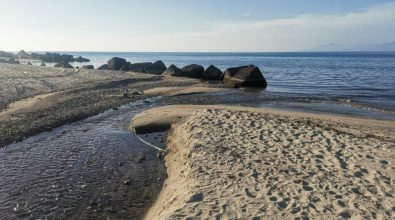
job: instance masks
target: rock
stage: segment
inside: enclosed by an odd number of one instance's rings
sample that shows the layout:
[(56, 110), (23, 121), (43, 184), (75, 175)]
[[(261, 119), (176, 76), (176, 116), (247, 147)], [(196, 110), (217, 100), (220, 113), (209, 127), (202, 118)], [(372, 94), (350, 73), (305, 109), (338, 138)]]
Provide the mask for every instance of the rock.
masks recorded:
[(94, 66), (92, 65), (84, 65), (80, 68), (83, 69), (94, 69)]
[(36, 53), (31, 53), (30, 57), (31, 55), (31, 59), (36, 60), (40, 60), (40, 57), (43, 55)]
[(138, 63), (130, 64), (129, 67), (129, 71), (143, 73), (145, 73), (144, 68), (147, 66), (152, 64), (152, 62), (140, 62), (142, 63)]
[(26, 65), (32, 65), (32, 64), (29, 60)]
[(190, 198), (187, 202), (187, 203), (191, 203), (203, 201), (204, 197), (203, 193), (201, 192), (196, 194), (195, 194), (192, 196)]
[(126, 64), (126, 60), (122, 58), (116, 57), (114, 57), (107, 62), (108, 68), (110, 70), (119, 70), (123, 67), (122, 66)]
[(20, 64), (20, 62), (15, 60), (14, 58), (9, 58), (7, 62), (5, 63), (14, 64)]
[(55, 65), (55, 67), (60, 68), (72, 68), (74, 67), (67, 62), (63, 61), (60, 62)]
[(259, 68), (253, 65), (249, 65), (247, 66), (243, 66), (231, 68), (225, 70), (224, 75), (223, 82), (226, 86), (235, 87), (245, 86), (248, 87), (260, 87), (265, 88), (267, 87), (267, 83), (263, 75), (259, 69)]
[(131, 180), (126, 180), (122, 183), (125, 185), (129, 185), (131, 182)]
[(130, 68), (128, 67), (132, 64), (130, 62), (126, 62), (120, 69), (120, 71), (125, 71), (125, 72), (129, 71)]
[(151, 74), (157, 74), (157, 75), (161, 74), (167, 69), (164, 63), (162, 63), (164, 62), (160, 60), (158, 61), (157, 61), (151, 64), (144, 67), (144, 72)]
[(200, 65), (194, 64), (189, 65), (185, 66), (182, 68), (183, 76), (187, 77), (198, 78), (202, 77), (202, 75), (204, 72), (204, 67)]
[(183, 76), (182, 71), (181, 69), (176, 66), (172, 64), (172, 65), (169, 66), (162, 74), (162, 75), (175, 76)]
[(103, 65), (97, 68), (99, 70), (109, 70), (108, 65), (106, 64)]
[(202, 78), (208, 80), (220, 80), (221, 77), (223, 73), (221, 70), (213, 65), (210, 65), (204, 72), (202, 75)]
[(45, 63), (41, 63), (41, 65), (39, 66), (46, 67), (46, 64)]
[(30, 55), (23, 50), (22, 50), (17, 53), (17, 57), (20, 59), (30, 59)]
[(90, 60), (86, 58), (84, 58), (80, 56), (76, 58), (74, 58), (74, 62), (90, 62)]
[(14, 58), (14, 54), (9, 52), (1, 51), (0, 52), (0, 57), (13, 58)]
[(136, 89), (131, 92), (130, 93), (130, 94), (135, 95), (141, 95), (145, 94), (141, 91)]

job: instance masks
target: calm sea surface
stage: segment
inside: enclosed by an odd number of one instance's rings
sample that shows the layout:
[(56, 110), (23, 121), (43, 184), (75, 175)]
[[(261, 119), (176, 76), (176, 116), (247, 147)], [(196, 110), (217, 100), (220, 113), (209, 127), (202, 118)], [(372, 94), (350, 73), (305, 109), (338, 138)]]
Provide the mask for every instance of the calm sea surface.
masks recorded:
[[(317, 53), (313, 52), (299, 53), (294, 52), (292, 53), (158, 53), (114, 52), (66, 52), (78, 56), (82, 56), (91, 59), (90, 63), (96, 67), (105, 63), (112, 57), (116, 56), (124, 58), (131, 62), (137, 62), (163, 60), (167, 65), (174, 64), (180, 67), (189, 64), (194, 63), (202, 65), (206, 67), (212, 63), (223, 70), (229, 67), (251, 64), (258, 66), (264, 74), (268, 82), (268, 86), (267, 91), (309, 95), (316, 97), (324, 97), (330, 99), (348, 99), (356, 102), (367, 103), (371, 105), (391, 111), (395, 111), (395, 53)], [(83, 64), (74, 63), (75, 66)]]

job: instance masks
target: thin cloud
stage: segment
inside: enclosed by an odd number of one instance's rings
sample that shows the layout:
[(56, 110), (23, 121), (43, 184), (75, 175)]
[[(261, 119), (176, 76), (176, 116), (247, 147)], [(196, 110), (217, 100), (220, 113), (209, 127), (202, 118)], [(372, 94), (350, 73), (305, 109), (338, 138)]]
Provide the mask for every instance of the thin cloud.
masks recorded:
[(391, 41), (395, 40), (395, 3), (373, 7), (362, 11), (344, 14), (330, 14), (328, 15), (316, 14), (303, 15), (289, 18), (255, 21), (220, 21), (209, 23), (206, 31), (200, 32), (179, 33), (158, 35), (135, 39), (153, 45), (165, 51), (276, 51), (305, 50), (319, 44), (324, 44), (330, 42), (334, 42), (346, 44), (373, 43), (377, 43)]

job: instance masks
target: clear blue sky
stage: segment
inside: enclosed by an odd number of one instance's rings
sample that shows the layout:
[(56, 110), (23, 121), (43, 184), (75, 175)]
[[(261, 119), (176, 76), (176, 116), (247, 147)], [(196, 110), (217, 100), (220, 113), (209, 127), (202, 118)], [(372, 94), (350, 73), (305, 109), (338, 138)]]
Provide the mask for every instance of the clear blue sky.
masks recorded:
[(181, 0), (146, 0), (142, 1), (126, 0), (34, 0), (24, 0), (12, 1), (0, 0), (0, 26), (2, 30), (0, 36), (0, 50), (56, 50), (109, 51), (287, 51), (308, 49), (316, 45), (332, 42), (348, 44), (363, 44), (395, 41), (395, 1), (383, 0), (246, 0), (197, 0), (193, 1)]

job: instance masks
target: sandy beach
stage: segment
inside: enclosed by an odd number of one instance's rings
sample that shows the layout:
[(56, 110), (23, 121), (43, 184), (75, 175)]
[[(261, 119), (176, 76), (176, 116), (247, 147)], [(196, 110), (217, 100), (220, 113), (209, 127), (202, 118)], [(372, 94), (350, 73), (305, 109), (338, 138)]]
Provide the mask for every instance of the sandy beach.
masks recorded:
[[(141, 217), (149, 207), (144, 219), (291, 219), (336, 219), (341, 218), (364, 219), (390, 219), (394, 217), (395, 123), (390, 120), (376, 120), (265, 108), (244, 107), (240, 106), (271, 100), (288, 100), (275, 94), (268, 92), (258, 98), (252, 92), (222, 88), (221, 84), (214, 84), (196, 79), (150, 75), (131, 72), (123, 72), (88, 70), (67, 70), (45, 67), (0, 64), (0, 78), (4, 81), (0, 87), (1, 97), (0, 110), (0, 148), (25, 139), (45, 131), (57, 138), (61, 138), (63, 134), (57, 135), (52, 129), (93, 116), (106, 111), (118, 111), (120, 106), (138, 102), (150, 105), (150, 99), (158, 99), (155, 108), (142, 112), (133, 118), (132, 129), (139, 133), (163, 132), (168, 130), (165, 168), (161, 156), (155, 157), (155, 150), (130, 137), (133, 145), (139, 144), (134, 156), (141, 154), (143, 145), (147, 148), (146, 156), (131, 160), (130, 180), (136, 175), (143, 175), (148, 182), (140, 183), (129, 183), (129, 179), (118, 180), (113, 188), (125, 187), (125, 183), (141, 187), (134, 191), (130, 187), (131, 195), (143, 192), (139, 201), (148, 196), (144, 206), (129, 207), (134, 213), (134, 218)], [(91, 208), (81, 212), (86, 215), (95, 212), (101, 198), (98, 194), (94, 203), (84, 200), (84, 205)], [(99, 210), (96, 216), (113, 216), (104, 210), (115, 210), (108, 207)], [(148, 194), (149, 187), (157, 187), (163, 184), (163, 188)], [(145, 157), (153, 160), (142, 164), (140, 159)], [(112, 137), (126, 148), (126, 143)], [(86, 130), (75, 132), (82, 137)], [(167, 179), (162, 177), (167, 166)], [(29, 164), (30, 160), (26, 157), (24, 162)], [(84, 146), (78, 142), (76, 146)]]
[(165, 159), (168, 170), (168, 177), (157, 201), (147, 214), (144, 219), (334, 219), (344, 218), (359, 219), (394, 219), (395, 137), (395, 123), (391, 121), (380, 121), (337, 116), (297, 113), (275, 110), (225, 106), (192, 106), (167, 106), (146, 111), (135, 117), (133, 121), (133, 128), (145, 132), (150, 132), (167, 125), (172, 125), (167, 141), (168, 153)]

